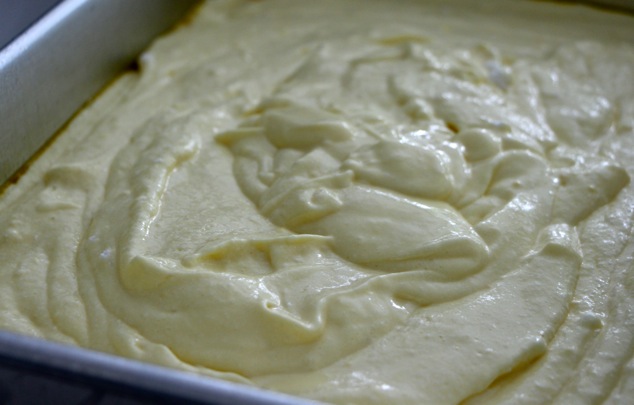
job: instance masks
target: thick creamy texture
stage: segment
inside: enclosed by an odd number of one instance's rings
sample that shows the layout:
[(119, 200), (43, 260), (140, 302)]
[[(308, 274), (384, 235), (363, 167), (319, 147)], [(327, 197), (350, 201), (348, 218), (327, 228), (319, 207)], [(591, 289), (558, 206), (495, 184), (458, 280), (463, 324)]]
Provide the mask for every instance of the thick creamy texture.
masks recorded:
[(70, 125), (16, 186), (8, 187), (0, 203), (0, 326), (5, 329), (336, 403), (626, 403), (634, 397), (634, 272), (633, 267), (634, 153), (634, 18), (579, 7), (517, 1), (266, 1), (258, 2), (217, 1), (203, 5), (192, 23), (156, 43), (141, 59), (141, 72), (124, 75)]

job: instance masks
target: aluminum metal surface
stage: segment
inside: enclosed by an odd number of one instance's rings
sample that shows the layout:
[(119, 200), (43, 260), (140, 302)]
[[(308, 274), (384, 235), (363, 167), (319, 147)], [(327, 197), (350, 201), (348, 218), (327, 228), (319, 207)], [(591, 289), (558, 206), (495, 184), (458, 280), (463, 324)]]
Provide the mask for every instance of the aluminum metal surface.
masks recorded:
[(27, 1), (21, 0), (0, 0), (0, 49), (4, 48), (10, 42), (60, 2), (60, 0), (31, 0)]
[[(137, 56), (148, 43), (183, 16), (197, 0), (66, 0), (0, 52), (0, 185), (31, 157), (82, 105)], [(17, 370), (27, 375), (49, 375), (63, 381), (77, 382), (93, 387), (139, 396), (152, 403), (254, 404), (309, 404), (313, 402), (244, 386), (83, 349), (0, 331), (0, 366)], [(634, 12), (632, 0), (596, 0), (588, 2)], [(4, 402), (0, 391), (0, 404)]]
[(114, 392), (152, 403), (206, 404), (223, 405), (227, 404), (250, 405), (315, 405), (319, 403), (260, 389), (166, 368), (89, 350), (0, 331), (0, 365), (6, 365), (37, 375), (50, 375), (64, 381), (76, 382)]
[(78, 109), (140, 53), (152, 39), (172, 26), (193, 6), (196, 0), (110, 0), (106, 1), (84, 0), (67, 0), (62, 2), (0, 52), (0, 185), (28, 160)]
[[(178, 22), (197, 1), (193, 0), (67, 0), (62, 2), (0, 52), (0, 185), (29, 159), (75, 112), (129, 64), (152, 40)], [(31, 389), (41, 389), (35, 386), (49, 377), (53, 382), (47, 385), (57, 400), (72, 399), (72, 403), (80, 403), (80, 399), (72, 396), (88, 392), (121, 393), (128, 403), (260, 404), (306, 404), (315, 403), (284, 395), (83, 349), (0, 331), (0, 403), (23, 403), (24, 393), (9, 392), (13, 389), (4, 377), (15, 375)], [(82, 390), (69, 389), (74, 385), (83, 386)]]

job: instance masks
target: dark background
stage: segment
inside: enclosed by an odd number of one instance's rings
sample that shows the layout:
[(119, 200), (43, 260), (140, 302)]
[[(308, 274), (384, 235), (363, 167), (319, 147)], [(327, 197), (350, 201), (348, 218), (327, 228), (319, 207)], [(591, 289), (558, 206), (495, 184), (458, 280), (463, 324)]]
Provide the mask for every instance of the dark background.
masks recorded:
[(34, 22), (61, 1), (59, 0), (0, 0), (0, 49), (4, 48), (11, 41), (30, 26)]

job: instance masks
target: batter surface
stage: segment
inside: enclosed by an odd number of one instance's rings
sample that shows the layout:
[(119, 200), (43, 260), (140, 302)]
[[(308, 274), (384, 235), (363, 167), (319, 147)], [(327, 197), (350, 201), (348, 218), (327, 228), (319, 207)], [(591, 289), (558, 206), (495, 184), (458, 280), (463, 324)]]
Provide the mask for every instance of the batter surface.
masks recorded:
[(17, 185), (8, 188), (0, 201), (0, 328), (334, 403), (625, 403), (634, 396), (634, 215), (634, 18), (576, 6), (519, 1), (297, 1), (215, 1), (203, 4), (192, 23), (157, 41), (140, 59), (141, 72), (125, 74), (69, 126)]

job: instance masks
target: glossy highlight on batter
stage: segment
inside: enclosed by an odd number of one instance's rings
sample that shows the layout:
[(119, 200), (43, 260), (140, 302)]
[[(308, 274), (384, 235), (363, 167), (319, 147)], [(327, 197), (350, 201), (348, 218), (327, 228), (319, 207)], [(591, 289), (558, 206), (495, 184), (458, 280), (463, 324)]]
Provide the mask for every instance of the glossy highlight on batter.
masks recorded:
[(632, 288), (634, 133), (634, 25), (631, 17), (581, 7), (519, 1), (327, 1), (312, 1), (213, 1), (202, 5), (192, 23), (156, 42), (140, 59), (140, 72), (125, 75), (71, 124), (66, 132), (0, 200), (0, 328), (334, 403), (495, 403), (625, 403), (633, 390), (634, 296)]

